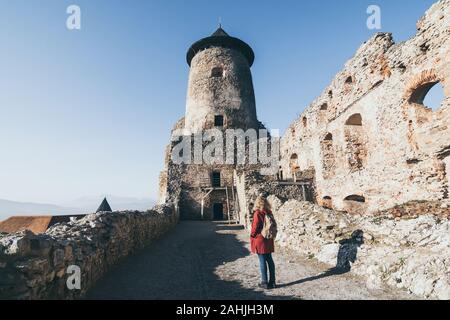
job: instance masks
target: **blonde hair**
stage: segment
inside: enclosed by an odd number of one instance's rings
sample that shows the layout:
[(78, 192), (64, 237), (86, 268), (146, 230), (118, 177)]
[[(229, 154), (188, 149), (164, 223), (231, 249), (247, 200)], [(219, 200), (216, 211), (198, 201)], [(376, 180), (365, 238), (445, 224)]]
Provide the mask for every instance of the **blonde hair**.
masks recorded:
[(254, 211), (258, 211), (256, 210), (263, 211), (269, 211), (271, 210), (271, 206), (270, 204), (265, 197), (259, 195), (255, 201), (254, 207)]

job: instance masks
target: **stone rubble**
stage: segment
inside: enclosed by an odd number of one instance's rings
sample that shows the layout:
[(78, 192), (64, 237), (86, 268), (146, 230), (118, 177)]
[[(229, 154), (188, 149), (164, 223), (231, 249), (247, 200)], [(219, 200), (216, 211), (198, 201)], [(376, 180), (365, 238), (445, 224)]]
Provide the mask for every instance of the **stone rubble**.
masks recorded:
[[(274, 196), (269, 196), (279, 227), (278, 245), (288, 248), (306, 257), (313, 258), (333, 266), (348, 263), (354, 273), (366, 277), (367, 281), (366, 286), (373, 289), (380, 288), (382, 284), (405, 289), (418, 296), (430, 299), (450, 300), (450, 218), (427, 214), (405, 219), (396, 218), (391, 215), (349, 215), (345, 213), (327, 209), (310, 203), (291, 200), (284, 202)], [(361, 237), (360, 242), (352, 240), (356, 231)], [(353, 255), (354, 261), (342, 261)]]

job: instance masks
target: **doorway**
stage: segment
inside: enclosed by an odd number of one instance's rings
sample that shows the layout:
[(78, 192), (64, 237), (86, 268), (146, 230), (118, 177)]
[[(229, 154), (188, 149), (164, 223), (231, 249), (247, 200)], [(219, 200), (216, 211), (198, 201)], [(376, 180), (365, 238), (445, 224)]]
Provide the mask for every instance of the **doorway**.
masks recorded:
[(216, 220), (221, 221), (219, 220), (224, 220), (224, 207), (222, 203), (215, 203), (213, 206), (213, 219)]

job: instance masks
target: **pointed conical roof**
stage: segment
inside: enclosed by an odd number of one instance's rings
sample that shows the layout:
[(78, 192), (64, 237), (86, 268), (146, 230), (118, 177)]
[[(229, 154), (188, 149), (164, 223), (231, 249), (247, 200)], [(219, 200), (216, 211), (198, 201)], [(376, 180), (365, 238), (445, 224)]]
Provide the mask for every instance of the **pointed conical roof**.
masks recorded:
[(112, 212), (112, 210), (106, 198), (105, 197), (101, 204), (99, 208), (98, 208), (96, 212), (98, 213), (99, 212)]
[(237, 38), (232, 37), (220, 26), (210, 37), (204, 38), (196, 42), (192, 45), (188, 51), (187, 56), (187, 62), (190, 67), (191, 62), (195, 55), (202, 50), (213, 47), (221, 47), (234, 49), (240, 51), (246, 58), (248, 62), (250, 67), (251, 67), (254, 61), (255, 57), (254, 53), (252, 49), (248, 44), (241, 40)]
[(211, 36), (213, 37), (222, 36), (224, 36), (229, 37), (228, 33), (226, 33), (224, 29), (220, 26), (219, 27)]

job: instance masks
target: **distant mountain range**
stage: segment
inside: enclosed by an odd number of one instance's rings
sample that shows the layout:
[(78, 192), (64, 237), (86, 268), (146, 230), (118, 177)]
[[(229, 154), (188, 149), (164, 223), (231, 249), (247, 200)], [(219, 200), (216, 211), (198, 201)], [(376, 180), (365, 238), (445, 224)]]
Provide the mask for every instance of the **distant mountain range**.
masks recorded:
[[(45, 204), (21, 202), (0, 199), (0, 221), (6, 219), (11, 216), (22, 215), (62, 215), (83, 214), (95, 212), (98, 207), (105, 196), (93, 196), (89, 197), (84, 197), (65, 203), (57, 204)], [(151, 199), (143, 199), (127, 197), (110, 196), (106, 196), (113, 210), (147, 210), (153, 207), (156, 202)]]
[(72, 201), (58, 204), (64, 207), (71, 207), (82, 208), (91, 212), (96, 210), (99, 206), (104, 198), (106, 197), (113, 211), (114, 210), (147, 210), (151, 208), (155, 205), (156, 201), (149, 198), (145, 198), (123, 197), (111, 195), (102, 195), (100, 196), (88, 196), (79, 198)]

